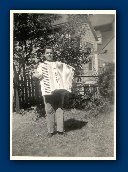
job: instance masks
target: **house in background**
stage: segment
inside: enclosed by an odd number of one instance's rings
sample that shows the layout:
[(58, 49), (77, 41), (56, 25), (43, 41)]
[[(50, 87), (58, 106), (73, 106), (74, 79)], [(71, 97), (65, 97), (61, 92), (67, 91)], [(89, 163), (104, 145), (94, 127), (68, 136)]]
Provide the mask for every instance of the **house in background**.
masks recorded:
[(98, 61), (98, 70), (102, 69), (104, 67), (109, 63), (115, 63), (115, 15), (101, 14), (97, 15), (93, 15), (90, 19), (97, 34), (98, 38), (98, 45), (97, 49)]
[(90, 62), (84, 65), (83, 66), (83, 70), (82, 75), (85, 75), (85, 77), (80, 77), (83, 79), (79, 80), (83, 83), (88, 84), (95, 84), (97, 79), (96, 77), (92, 77), (94, 76), (98, 76), (99, 73), (106, 68), (106, 66), (110, 63), (115, 63), (115, 17), (114, 15), (102, 14), (98, 14), (96, 15), (90, 15), (90, 20), (91, 24), (95, 31), (98, 38), (97, 45), (97, 53), (95, 49), (94, 52), (91, 53), (90, 57), (92, 56), (94, 57), (90, 59)]
[(87, 84), (91, 82), (91, 83), (96, 81), (93, 80), (95, 80), (94, 77), (89, 77), (92, 76), (93, 76), (94, 72), (96, 72), (97, 60), (98, 62), (97, 54), (95, 52), (97, 52), (97, 44), (98, 38), (94, 29), (88, 17), (87, 18), (86, 23), (82, 26), (83, 27), (79, 29), (81, 30), (84, 29), (85, 26), (85, 33), (83, 34), (81, 34), (80, 40), (80, 44), (81, 48), (84, 52), (85, 49), (85, 52), (87, 48), (89, 48), (92, 50), (90, 51), (95, 53), (90, 53), (92, 54), (90, 55), (89, 56), (90, 61), (88, 63), (84, 64), (82, 64), (82, 68), (83, 69), (79, 70), (79, 74), (81, 75), (80, 80), (77, 78), (76, 77), (76, 82), (80, 83), (84, 83)]
[[(89, 63), (85, 64), (82, 65), (83, 68), (80, 70), (79, 69), (79, 73), (81, 77), (76, 78), (76, 82), (80, 84), (80, 83), (87, 84), (95, 84), (97, 79), (95, 76), (97, 76), (99, 71), (100, 71), (107, 66), (108, 63), (114, 63), (115, 59), (115, 17), (114, 15), (106, 14), (98, 14), (94, 15), (88, 15), (85, 22), (82, 27), (80, 27), (76, 28), (76, 34), (81, 30), (83, 34), (81, 34), (80, 38), (81, 42), (80, 45), (83, 50), (85, 49), (85, 51), (87, 47), (90, 47), (92, 51), (90, 56), (89, 57), (90, 60)], [(65, 14), (63, 14), (61, 19), (55, 22), (54, 24), (55, 28), (64, 27), (66, 22), (67, 22), (67, 15)], [(86, 32), (83, 31), (87, 30), (86, 31)]]

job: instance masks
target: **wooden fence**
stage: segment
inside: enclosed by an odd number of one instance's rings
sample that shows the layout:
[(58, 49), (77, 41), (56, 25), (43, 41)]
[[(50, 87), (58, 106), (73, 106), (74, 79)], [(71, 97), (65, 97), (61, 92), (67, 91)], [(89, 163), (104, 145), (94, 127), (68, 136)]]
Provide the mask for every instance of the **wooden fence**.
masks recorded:
[[(19, 88), (18, 93), (19, 91), (19, 98), (20, 108), (22, 109), (28, 108), (32, 106), (34, 106), (38, 104), (42, 104), (43, 107), (43, 98), (42, 96), (40, 84), (38, 78), (37, 80), (33, 80), (30, 74), (28, 73), (27, 72), (24, 76), (22, 75), (19, 76)], [(88, 92), (88, 94), (94, 91), (94, 96), (97, 96), (98, 94), (97, 86), (93, 84), (94, 85), (85, 84), (81, 86), (80, 86), (78, 82), (78, 85), (73, 88), (78, 92), (80, 96), (86, 96)], [(16, 98), (15, 89), (14, 91), (13, 104), (13, 108), (15, 109), (16, 102)], [(68, 102), (67, 97), (66, 99), (66, 105)], [(76, 77), (78, 77), (77, 75)]]
[[(18, 88), (19, 98), (20, 108), (27, 108), (31, 106), (33, 106), (37, 104), (43, 103), (43, 99), (42, 97), (41, 90), (39, 82), (39, 80), (33, 80), (30, 74), (28, 73), (26, 73), (25, 76), (21, 75), (19, 77), (19, 90)], [(15, 109), (16, 100), (16, 96), (15, 91), (14, 89), (13, 105), (14, 109)]]

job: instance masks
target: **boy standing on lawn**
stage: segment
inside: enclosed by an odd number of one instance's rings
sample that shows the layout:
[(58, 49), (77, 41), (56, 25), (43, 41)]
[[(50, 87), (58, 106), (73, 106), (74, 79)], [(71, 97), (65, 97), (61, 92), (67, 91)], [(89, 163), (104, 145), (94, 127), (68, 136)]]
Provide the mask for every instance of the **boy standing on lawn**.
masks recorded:
[[(57, 92), (53, 92), (53, 94), (49, 95), (43, 95), (44, 102), (45, 106), (46, 115), (47, 125), (48, 133), (48, 137), (52, 137), (55, 133), (55, 114), (56, 116), (56, 123), (57, 127), (56, 129), (58, 134), (66, 136), (65, 135), (67, 134), (64, 131), (64, 117), (63, 106), (64, 98), (63, 94), (59, 91), (55, 91)], [(53, 49), (50, 47), (46, 47), (45, 52), (45, 56), (47, 63), (54, 62), (53, 55)], [(40, 64), (37, 68), (37, 70), (33, 75), (33, 77), (35, 77), (41, 80), (43, 79), (42, 70), (40, 66)]]

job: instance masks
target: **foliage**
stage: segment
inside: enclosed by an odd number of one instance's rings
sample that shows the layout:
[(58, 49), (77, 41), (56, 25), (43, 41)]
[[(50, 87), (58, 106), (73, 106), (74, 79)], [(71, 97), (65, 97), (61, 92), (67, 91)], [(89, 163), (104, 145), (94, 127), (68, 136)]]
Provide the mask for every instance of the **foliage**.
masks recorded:
[(37, 14), (21, 13), (18, 13), (14, 14), (14, 24), (13, 31), (14, 35), (13, 40), (13, 57), (14, 81), (14, 89), (16, 97), (16, 110), (18, 114), (20, 108), (19, 105), (19, 75), (23, 74), (25, 78), (25, 72), (31, 71), (32, 72), (34, 65), (39, 63), (40, 59), (45, 60), (41, 58), (42, 49), (50, 39), (49, 37), (51, 30), (51, 26), (52, 22), (60, 17), (59, 15), (45, 14)]
[(86, 22), (87, 15), (80, 15), (76, 14), (78, 15), (68, 15), (67, 22), (63, 28), (62, 26), (56, 34), (55, 32), (53, 36), (54, 38), (54, 45), (53, 45), (55, 53), (55, 59), (59, 61), (64, 62), (72, 66), (76, 69), (76, 72), (80, 69), (82, 68), (82, 64), (85, 63), (89, 62), (89, 56), (91, 52), (91, 48), (89, 47), (84, 47), (84, 49), (82, 48), (80, 44), (81, 34), (85, 34), (82, 32), (86, 32), (88, 30), (84, 29), (81, 29), (82, 27)]
[(57, 14), (41, 14), (18, 13), (14, 14), (14, 40), (13, 45), (14, 49), (13, 53), (14, 53), (13, 57), (14, 77), (14, 87), (17, 92), (17, 98), (16, 103), (18, 99), (18, 103), (19, 102), (18, 98), (19, 88), (19, 82), (18, 84), (19, 75), (24, 75), (25, 77), (26, 73), (32, 74), (34, 68), (36, 68), (39, 63), (39, 62), (43, 62), (45, 59), (44, 54), (44, 50), (47, 45), (51, 45), (54, 49), (54, 58), (59, 61), (64, 62), (72, 66), (76, 69), (75, 72), (77, 73), (78, 69), (82, 69), (82, 64), (85, 63), (89, 62), (89, 55), (91, 52), (91, 48), (89, 47), (84, 47), (84, 49), (80, 46), (80, 42), (81, 34), (83, 34), (87, 32), (86, 28), (82, 28), (81, 26), (86, 23), (87, 15), (68, 15), (67, 22), (64, 27), (60, 27), (57, 31), (53, 26), (52, 23), (56, 20), (60, 18), (61, 18), (61, 16)]
[(88, 98), (85, 94), (85, 96), (71, 95), (66, 95), (65, 97), (64, 108), (67, 109), (75, 109), (84, 110), (85, 112), (89, 112), (89, 114), (98, 115), (96, 114), (107, 112), (111, 112), (113, 110), (111, 105), (109, 101), (107, 100), (109, 99), (103, 98), (105, 97), (100, 96), (96, 98), (95, 99), (93, 92), (91, 96), (90, 94)]
[[(93, 86), (91, 90), (89, 87), (89, 85), (85, 92), (85, 95), (83, 96), (77, 93), (76, 91), (74, 95), (66, 95), (65, 107), (68, 108), (72, 108), (83, 109), (86, 111), (90, 111), (90, 113), (98, 114), (100, 112), (107, 112), (112, 110), (110, 104), (113, 104), (114, 102), (114, 64), (108, 64), (105, 69), (104, 69), (101, 71), (100, 72), (97, 83), (97, 87)], [(67, 105), (66, 102), (69, 102)], [(97, 89), (94, 88), (98, 87), (97, 88)]]
[(112, 103), (114, 103), (114, 64), (108, 64), (105, 69), (106, 70), (102, 72), (99, 77), (98, 82), (99, 89), (100, 93), (101, 96), (107, 99)]
[(54, 49), (55, 54), (54, 55), (55, 60), (61, 61), (66, 63), (72, 66), (76, 69), (81, 69), (83, 63), (87, 63), (89, 60), (88, 56), (91, 52), (91, 48), (87, 47), (84, 48), (84, 51), (80, 46), (80, 38), (82, 33), (83, 35), (86, 31), (86, 29), (81, 29), (83, 24), (85, 24), (87, 16), (88, 15), (68, 15), (67, 22), (64, 27), (60, 27), (59, 29), (54, 28), (52, 24), (57, 19), (61, 18), (61, 16), (56, 14), (44, 14), (20, 13), (22, 14), (17, 13), (15, 14), (14, 15), (14, 56), (13, 61), (17, 71), (21, 72), (21, 67), (22, 69), (23, 65), (27, 66), (25, 68), (29, 70), (35, 66), (33, 65), (37, 66), (39, 62), (43, 61), (46, 59), (43, 55), (43, 51), (46, 45), (51, 45)]
[(50, 36), (52, 31), (51, 28), (52, 22), (60, 17), (59, 15), (45, 14), (35, 14), (23, 13), (19, 14), (17, 13), (15, 14), (14, 15), (14, 62), (17, 66), (18, 64), (18, 68), (24, 64), (25, 64), (28, 66), (34, 63), (35, 64), (37, 64), (41, 57), (41, 56), (43, 49), (46, 45), (51, 39)]

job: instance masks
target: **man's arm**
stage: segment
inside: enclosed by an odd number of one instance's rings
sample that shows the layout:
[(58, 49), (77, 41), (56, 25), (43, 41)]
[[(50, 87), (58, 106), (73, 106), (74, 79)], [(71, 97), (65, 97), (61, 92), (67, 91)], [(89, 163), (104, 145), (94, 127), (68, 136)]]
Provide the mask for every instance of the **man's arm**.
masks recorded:
[(45, 77), (43, 77), (41, 65), (39, 65), (36, 70), (35, 68), (32, 76), (33, 79), (36, 79), (34, 78), (41, 80)]

